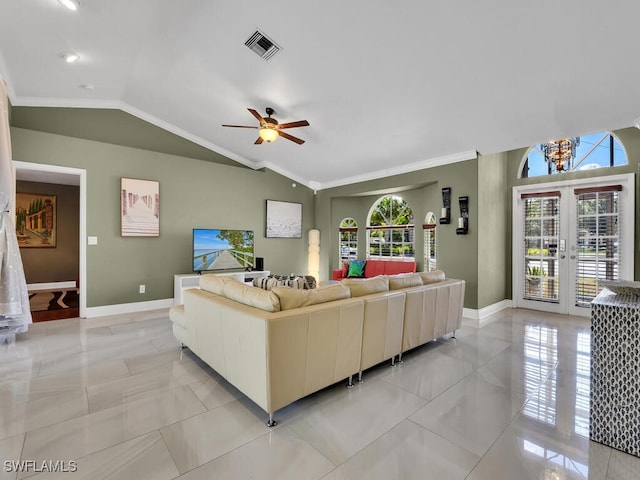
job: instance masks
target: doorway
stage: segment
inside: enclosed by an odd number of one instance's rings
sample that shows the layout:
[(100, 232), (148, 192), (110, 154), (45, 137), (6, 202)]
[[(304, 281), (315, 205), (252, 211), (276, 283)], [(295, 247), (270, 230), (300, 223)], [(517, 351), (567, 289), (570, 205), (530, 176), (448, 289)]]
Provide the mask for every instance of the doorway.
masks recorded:
[(78, 280), (79, 296), (78, 301), (79, 311), (79, 315), (82, 319), (86, 317), (86, 170), (74, 168), (17, 161), (13, 161), (16, 171), (16, 176), (17, 180), (67, 185), (74, 185), (79, 186), (79, 203), (80, 207), (79, 216), (79, 276)]
[(590, 303), (602, 288), (601, 281), (634, 279), (634, 176), (630, 174), (598, 178), (513, 187), (513, 296), (515, 306), (564, 314), (586, 316), (590, 315)]

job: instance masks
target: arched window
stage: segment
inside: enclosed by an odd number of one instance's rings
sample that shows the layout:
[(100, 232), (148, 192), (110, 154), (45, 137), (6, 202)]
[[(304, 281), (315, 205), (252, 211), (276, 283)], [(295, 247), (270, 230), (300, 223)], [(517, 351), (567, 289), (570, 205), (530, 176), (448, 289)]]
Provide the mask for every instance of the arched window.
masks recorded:
[(413, 215), (409, 205), (399, 196), (385, 196), (375, 203), (369, 213), (367, 231), (367, 258), (397, 260), (415, 260), (414, 245), (414, 232)]
[(428, 212), (425, 218), (425, 224), (423, 225), (424, 239), (424, 254), (423, 271), (433, 271), (437, 269), (436, 252), (436, 227), (437, 223), (435, 215), (433, 212)]
[(617, 138), (611, 132), (601, 132), (588, 135), (559, 140), (531, 147), (524, 158), (520, 174), (520, 178), (548, 175), (565, 171), (577, 171), (624, 165), (628, 163), (626, 152)]
[(345, 261), (343, 260), (357, 259), (358, 251), (358, 233), (357, 222), (352, 218), (346, 218), (341, 221), (339, 229), (339, 254), (340, 262)]

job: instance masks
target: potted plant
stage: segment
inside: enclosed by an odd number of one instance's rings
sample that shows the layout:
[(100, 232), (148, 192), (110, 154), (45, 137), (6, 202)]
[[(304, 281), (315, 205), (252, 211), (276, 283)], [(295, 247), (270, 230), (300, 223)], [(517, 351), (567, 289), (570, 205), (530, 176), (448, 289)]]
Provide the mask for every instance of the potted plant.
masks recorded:
[(527, 289), (529, 294), (539, 294), (539, 286), (541, 282), (542, 277), (546, 275), (544, 271), (538, 266), (531, 265), (527, 267)]

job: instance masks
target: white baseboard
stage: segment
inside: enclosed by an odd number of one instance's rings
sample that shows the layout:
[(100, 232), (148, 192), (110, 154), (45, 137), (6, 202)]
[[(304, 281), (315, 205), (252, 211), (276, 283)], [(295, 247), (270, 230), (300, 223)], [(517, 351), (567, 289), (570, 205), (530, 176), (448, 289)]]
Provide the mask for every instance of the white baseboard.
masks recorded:
[(167, 308), (167, 309), (173, 306), (174, 302), (173, 298), (140, 302), (139, 302), (93, 307), (87, 307), (85, 312), (87, 318), (139, 312)]
[(64, 290), (76, 287), (76, 281), (65, 281), (63, 282), (37, 283), (27, 284), (27, 290), (30, 292), (34, 291), (51, 290)]
[(477, 321), (476, 322), (477, 326), (481, 326), (487, 323), (487, 319), (492, 315), (502, 310), (513, 307), (513, 301), (509, 299), (506, 299), (491, 305), (484, 307), (480, 309), (473, 309), (463, 308), (463, 317)]

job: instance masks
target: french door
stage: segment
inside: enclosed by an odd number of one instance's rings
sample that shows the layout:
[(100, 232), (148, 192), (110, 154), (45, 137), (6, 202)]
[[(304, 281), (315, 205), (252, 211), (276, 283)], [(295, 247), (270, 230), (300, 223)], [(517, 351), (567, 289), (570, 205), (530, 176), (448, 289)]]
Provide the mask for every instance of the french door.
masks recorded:
[(515, 306), (554, 312), (588, 316), (590, 311), (590, 302), (602, 290), (601, 280), (633, 280), (634, 266), (634, 179), (633, 175), (617, 175), (604, 178), (513, 187), (513, 297)]

